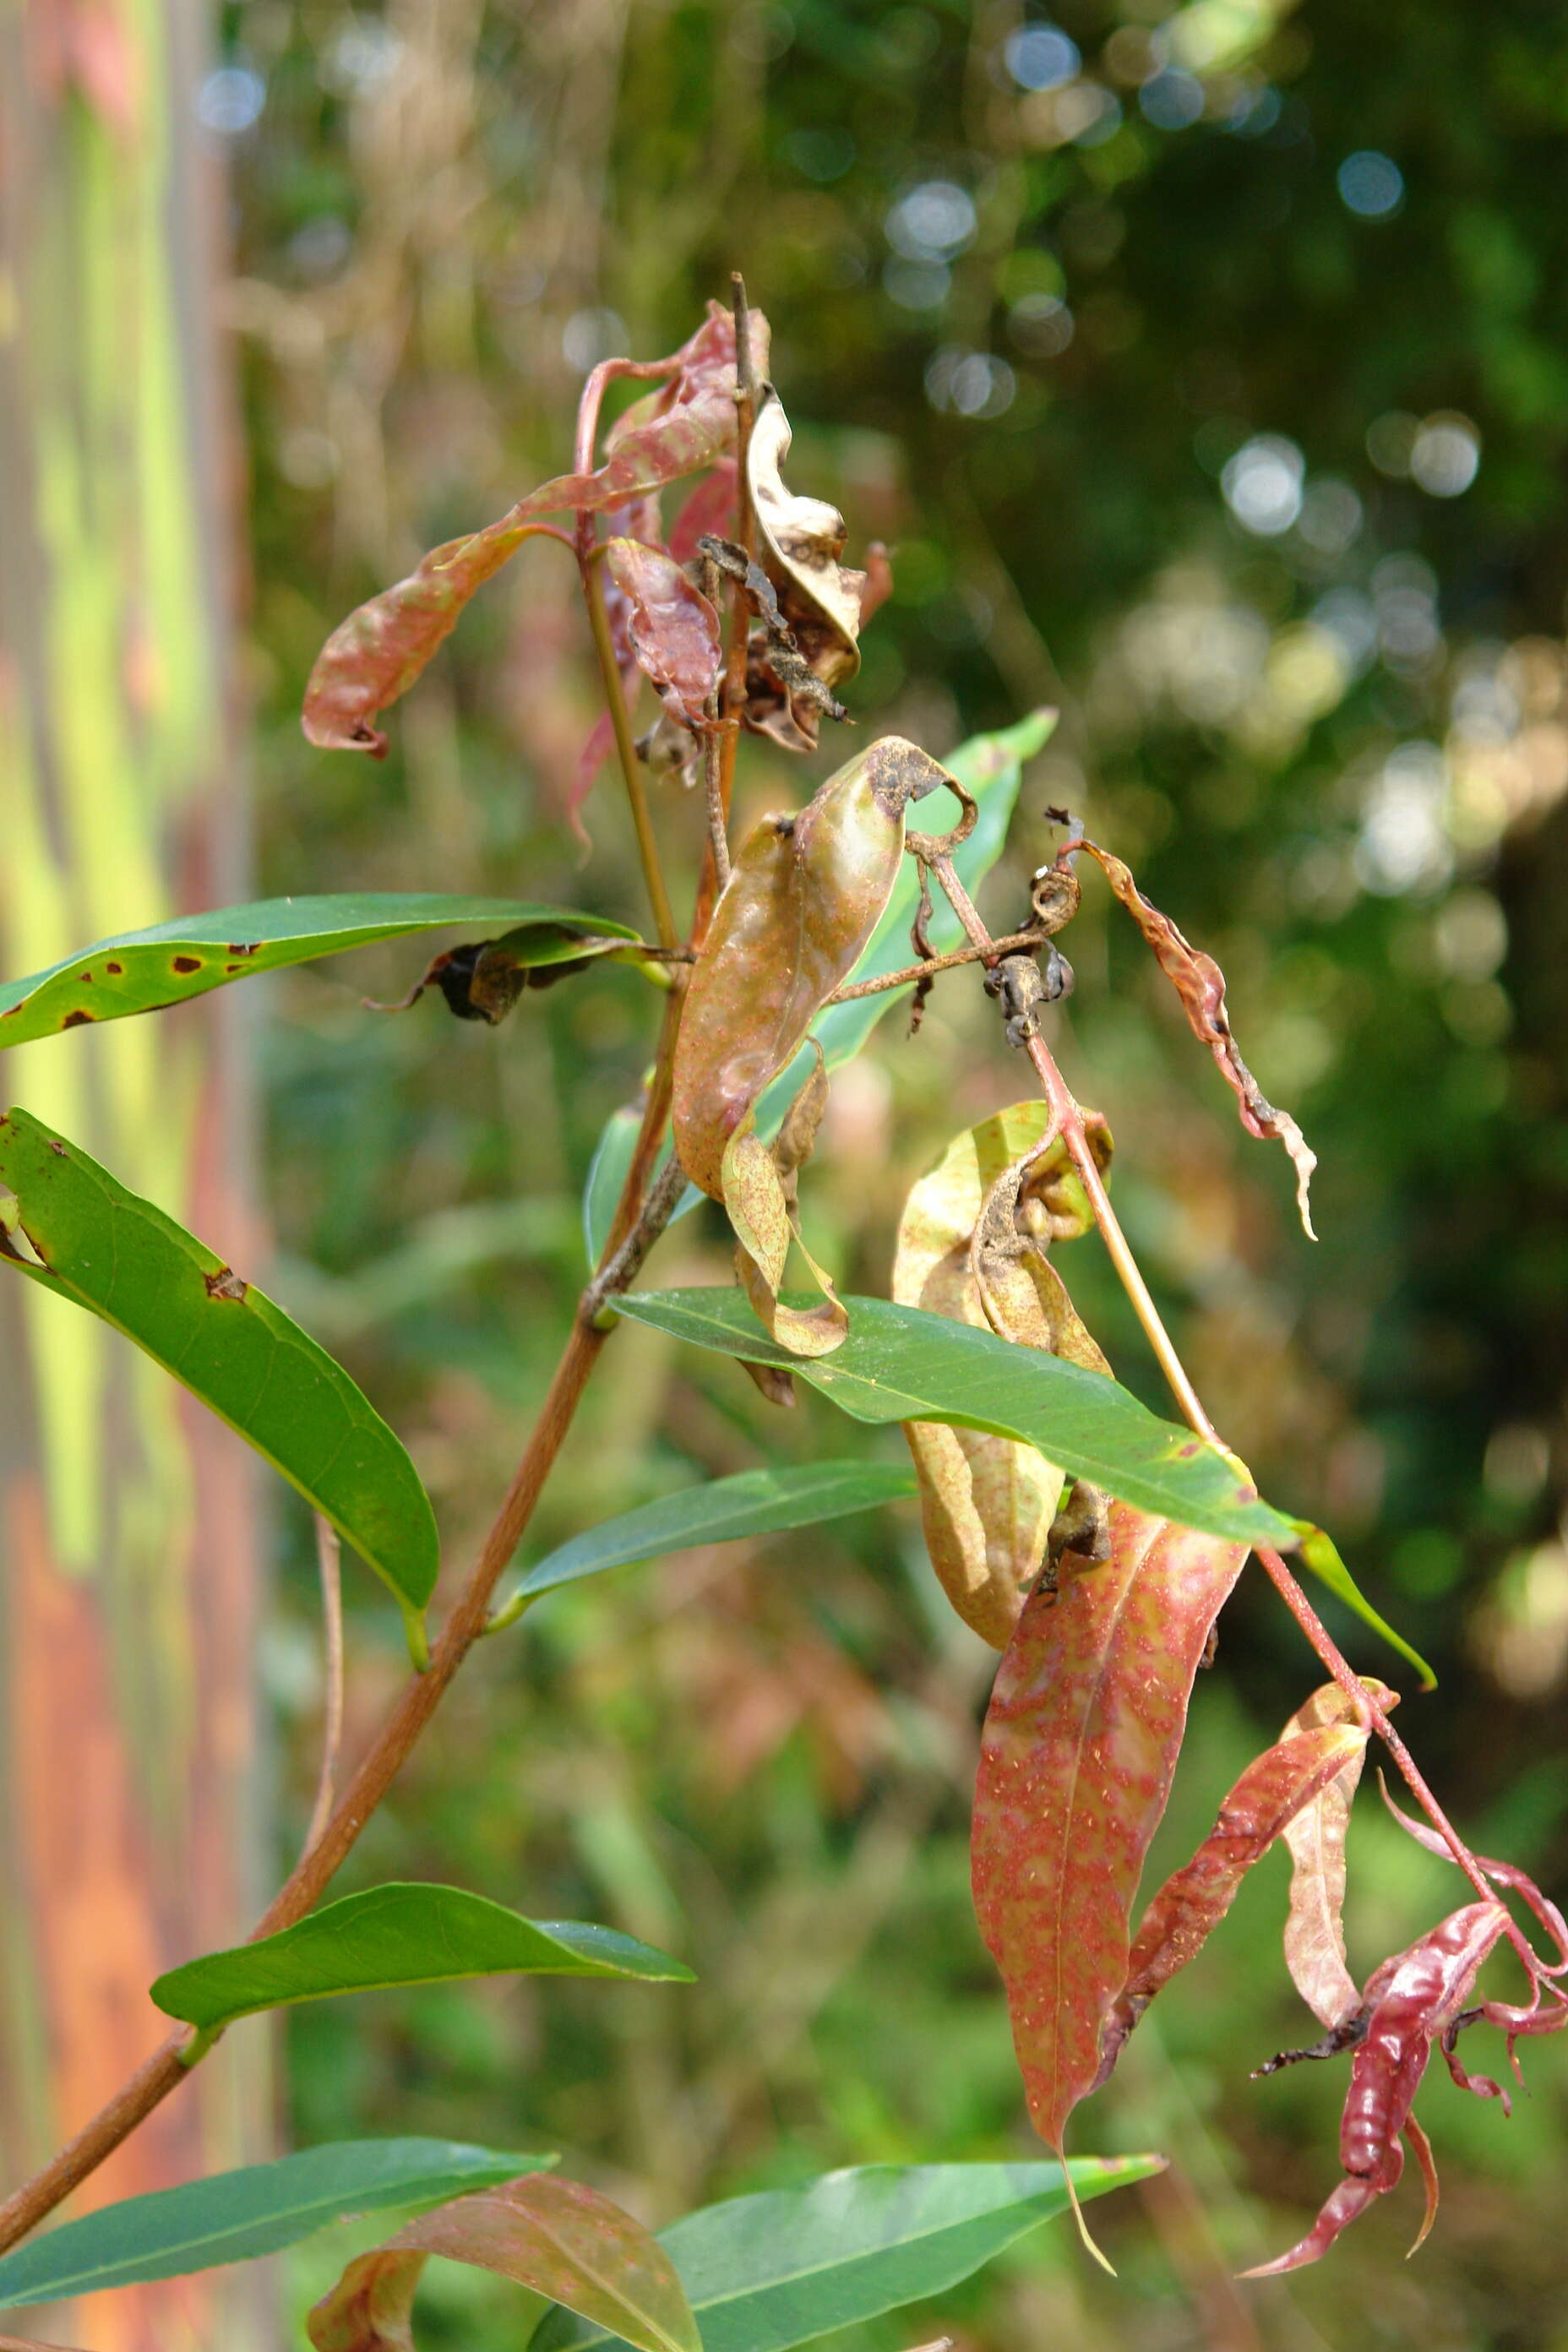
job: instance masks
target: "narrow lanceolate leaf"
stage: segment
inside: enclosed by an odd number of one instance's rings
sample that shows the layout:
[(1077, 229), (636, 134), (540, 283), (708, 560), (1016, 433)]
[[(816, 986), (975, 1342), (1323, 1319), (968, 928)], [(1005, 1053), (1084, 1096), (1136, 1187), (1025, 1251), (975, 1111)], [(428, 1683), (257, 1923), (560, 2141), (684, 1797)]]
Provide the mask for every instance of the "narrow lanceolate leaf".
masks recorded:
[[(1041, 1560), (1064, 1484), (1063, 1471), (1032, 1446), (933, 1422), (909, 1422), (904, 1430), (919, 1475), (923, 1531), (933, 1569), (957, 1614), (994, 1647), (1004, 1650)], [(993, 1328), (971, 1248), (989, 1195), (1008, 1170), (1042, 1139), (1051, 1116), (1045, 1102), (1028, 1101), (1011, 1106), (955, 1137), (936, 1165), (911, 1190), (900, 1222), (891, 1284), (892, 1300), (982, 1329)]]
[[(356, 609), (330, 636), (310, 674), (303, 710), (303, 730), (313, 744), (385, 755), (386, 739), (373, 724), (378, 713), (407, 691), (455, 625), (468, 600), (539, 527), (539, 518), (570, 509), (605, 511), (712, 463), (735, 439), (735, 342), (732, 319), (712, 303), (701, 327), (663, 367), (670, 381), (622, 415), (607, 438), (605, 461), (598, 467), (553, 478), (521, 499), (496, 522), (428, 551), (413, 574)], [(765, 376), (769, 331), (761, 313), (751, 312), (753, 362), (759, 377)]]
[(907, 1469), (848, 1460), (749, 1471), (687, 1489), (607, 1521), (564, 1544), (533, 1565), (521, 1580), (520, 1595), (531, 1597), (611, 1569), (674, 1550), (805, 1527), (912, 1496), (916, 1481)]
[(1226, 1797), (1213, 1830), (1190, 1862), (1165, 1882), (1145, 1909), (1130, 1953), (1127, 1979), (1111, 2010), (1102, 2035), (1100, 2081), (1110, 2075), (1123, 2042), (1156, 1993), (1193, 1959), (1228, 1909), (1246, 1874), (1280, 1835), (1352, 1765), (1359, 1769), (1369, 1733), (1353, 1720), (1326, 1721), (1282, 1738), (1250, 1765)]
[(1068, 1471), (1144, 1509), (1181, 1518), (1185, 1525), (1243, 1541), (1290, 1545), (1295, 1524), (1260, 1500), (1225, 1458), (1178, 1427), (1161, 1421), (1118, 1383), (1069, 1362), (918, 1309), (868, 1297), (849, 1298), (850, 1334), (832, 1357), (799, 1360), (767, 1340), (740, 1293), (714, 1286), (628, 1295), (617, 1301), (617, 1312), (709, 1349), (755, 1362), (792, 1369), (854, 1418), (875, 1424), (921, 1419), (990, 1432), (1035, 1447)]
[(553, 2155), (526, 2155), (420, 2137), (332, 2143), (110, 2205), (27, 2242), (0, 2259), (0, 2309), (53, 2301), (258, 2257), (297, 2242), (347, 2215), (417, 2205), (506, 2180), (559, 2161)]
[(416, 1649), (423, 1643), (422, 1614), (438, 1573), (438, 1542), (431, 1505), (402, 1444), (345, 1371), (276, 1305), (153, 1203), (127, 1190), (89, 1156), (18, 1108), (0, 1116), (0, 1185), (16, 1197), (16, 1224), (36, 1256), (24, 1257), (0, 1223), (0, 1258), (31, 1281), (89, 1310), (133, 1340), (269, 1461), (380, 1574), (401, 1603)]
[[(1363, 1741), (1348, 1756), (1342, 1770), (1285, 1826), (1283, 1833), (1293, 1862), (1288, 1918), (1284, 1932), (1284, 1953), (1289, 1974), (1303, 2000), (1325, 2026), (1333, 2029), (1356, 2013), (1361, 2002), (1360, 1990), (1348, 1970), (1342, 1910), (1346, 1884), (1345, 1849), (1350, 1813), (1366, 1755)], [(1300, 1733), (1345, 1719), (1349, 1704), (1337, 1684), (1323, 1685), (1290, 1719), (1280, 1737), (1287, 1741)], [(1397, 1703), (1397, 1695), (1377, 1681), (1367, 1679), (1366, 1688), (1385, 1709)]]
[[(835, 2171), (804, 2187), (737, 2198), (689, 2214), (660, 2233), (701, 2326), (704, 2352), (778, 2352), (950, 2289), (1027, 2232), (1068, 2209), (1063, 2166), (1043, 2163), (862, 2167)], [(1069, 2168), (1080, 2201), (1159, 2171), (1164, 2159), (1143, 2156), (1108, 2160), (1079, 2159)], [(545, 2315), (529, 2352), (589, 2352), (617, 2342), (562, 2310)]]
[(648, 1981), (692, 1981), (691, 1971), (665, 1954), (609, 1928), (578, 1922), (534, 1922), (467, 1890), (445, 1885), (394, 1883), (342, 1898), (273, 1936), (193, 1960), (160, 1977), (151, 1988), (152, 1998), (166, 2013), (206, 2030), (216, 2030), (248, 2013), (333, 1995), (487, 1974), (517, 1973), (600, 1977)]
[(265, 900), (176, 919), (151, 929), (113, 935), (27, 978), (0, 984), (0, 1048), (73, 1027), (176, 1005), (237, 980), (384, 940), (466, 924), (517, 931), (541, 928), (587, 936), (635, 940), (626, 927), (587, 913), (502, 898), (448, 894), (365, 893)]
[(670, 2260), (658, 2242), (610, 2200), (579, 2183), (533, 2176), (447, 2203), (404, 2228), (383, 2247), (350, 2263), (338, 2285), (310, 2315), (309, 2332), (316, 2352), (410, 2352), (412, 2301), (426, 2258), (435, 2254), (495, 2272), (572, 2310), (595, 2327), (647, 2352), (704, 2352), (695, 2320)]
[(853, 1321), (849, 1337), (835, 1355), (817, 1362), (803, 1361), (766, 1340), (739, 1293), (710, 1286), (627, 1295), (616, 1301), (616, 1311), (706, 1348), (758, 1364), (796, 1370), (850, 1416), (872, 1423), (919, 1419), (984, 1430), (1029, 1444), (1070, 1473), (1134, 1505), (1208, 1532), (1300, 1552), (1342, 1601), (1417, 1667), (1429, 1685), (1435, 1679), (1424, 1660), (1366, 1601), (1335, 1553), (1332, 1577), (1322, 1568), (1323, 1532), (1262, 1502), (1231, 1461), (1152, 1413), (1119, 1384), (1075, 1364), (919, 1310), (862, 1297), (844, 1301)]
[(973, 1881), (977, 1919), (1005, 1981), (1017, 2055), (1035, 2126), (1059, 2155), (1068, 2117), (1099, 2074), (1101, 2024), (1128, 1972), (1130, 1908), (1150, 1841), (1165, 1808), (1196, 1667), (1214, 1622), (1238, 1573), (1247, 1550), (1116, 1504), (1110, 1512), (1111, 1559), (1075, 1570), (1068, 1554), (1056, 1593), (1042, 1584), (1030, 1595), (998, 1674), (984, 1727), (973, 1824)]

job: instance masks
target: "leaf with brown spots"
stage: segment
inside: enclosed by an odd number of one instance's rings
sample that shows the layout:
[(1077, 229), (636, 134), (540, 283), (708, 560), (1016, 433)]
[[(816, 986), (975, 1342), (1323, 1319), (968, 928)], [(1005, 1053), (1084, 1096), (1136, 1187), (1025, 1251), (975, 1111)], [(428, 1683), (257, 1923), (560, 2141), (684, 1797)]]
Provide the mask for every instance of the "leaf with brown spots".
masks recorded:
[(1223, 1076), (1237, 1096), (1242, 1125), (1254, 1138), (1281, 1141), (1296, 1171), (1298, 1209), (1305, 1233), (1314, 1239), (1310, 1210), (1310, 1181), (1317, 1161), (1294, 1118), (1268, 1102), (1240, 1054), (1230, 1025), (1223, 971), (1214, 958), (1193, 947), (1174, 923), (1142, 897), (1126, 863), (1087, 838), (1073, 838), (1061, 856), (1082, 849), (1097, 860), (1119, 899), (1128, 908), (1177, 992), (1194, 1034), (1209, 1047)]
[(667, 2252), (641, 2225), (605, 2196), (579, 2183), (535, 2174), (447, 2203), (409, 2223), (382, 2247), (350, 2263), (337, 2286), (310, 2313), (307, 2327), (315, 2352), (414, 2352), (411, 2305), (426, 2262), (433, 2254), (498, 2273), (569, 2309), (640, 2352), (701, 2352), (700, 2337), (687, 2296)]
[(1111, 1559), (1081, 1567), (1068, 1554), (1058, 1591), (1039, 1583), (1029, 1596), (999, 1670), (985, 1721), (973, 1821), (973, 1885), (979, 1926), (1002, 1973), (1031, 2115), (1040, 2136), (1059, 2154), (1068, 2116), (1099, 2075), (1101, 2023), (1128, 1975), (1130, 1909), (1148, 1845), (1166, 1804), (1196, 1669), (1213, 1624), (1240, 1570), (1247, 1546), (1194, 1532), (1116, 1502), (1110, 1513)]
[[(374, 723), (377, 715), (408, 690), (451, 630), (472, 595), (543, 525), (542, 518), (564, 511), (604, 511), (712, 464), (732, 444), (736, 432), (734, 326), (729, 311), (710, 303), (709, 316), (689, 342), (667, 362), (669, 382), (626, 410), (606, 437), (605, 462), (596, 468), (556, 477), (527, 495), (496, 522), (428, 551), (412, 574), (358, 608), (331, 634), (311, 670), (301, 719), (308, 740), (321, 747), (356, 750), (384, 757), (388, 742)], [(754, 367), (765, 373), (768, 342), (767, 322), (754, 310), (751, 314)]]

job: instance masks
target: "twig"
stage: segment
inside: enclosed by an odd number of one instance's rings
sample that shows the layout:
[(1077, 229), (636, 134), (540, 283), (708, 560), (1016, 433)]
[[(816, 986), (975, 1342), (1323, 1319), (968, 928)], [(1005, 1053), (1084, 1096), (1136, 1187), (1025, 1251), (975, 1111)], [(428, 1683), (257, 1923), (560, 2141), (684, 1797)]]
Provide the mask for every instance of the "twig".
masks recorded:
[(583, 1293), (578, 1311), (583, 1321), (595, 1323), (610, 1300), (630, 1287), (648, 1253), (671, 1219), (689, 1181), (685, 1171), (673, 1152), (648, 1191), (635, 1225)]
[(321, 1756), (315, 1801), (302, 1848), (307, 1854), (317, 1841), (331, 1816), (342, 1738), (343, 1708), (343, 1634), (341, 1569), (341, 1544), (337, 1531), (321, 1513), (314, 1515), (319, 1572), (323, 1612), (325, 1685), (325, 1703)]
[[(710, 726), (701, 741), (710, 854), (718, 890), (721, 892), (729, 882), (731, 867), (727, 829), (727, 807), (723, 789), (723, 757), (720, 707), (721, 685), (717, 677), (706, 704)], [(720, 592), (720, 572), (712, 555), (705, 552), (701, 563), (701, 590), (710, 604), (717, 607)]]
[[(749, 308), (743, 277), (736, 271), (731, 279), (736, 352), (737, 456), (737, 542), (749, 561), (754, 560), (756, 531), (748, 470), (751, 438), (755, 419), (758, 390), (752, 362)], [(745, 705), (751, 615), (742, 589), (733, 587), (723, 708), (728, 725), (721, 740), (721, 796), (726, 818), (731, 802), (741, 717)]]
[(872, 979), (842, 986), (823, 1001), (827, 1005), (852, 1001), (915, 983), (948, 971), (1011, 952), (1027, 949), (1040, 942), (1042, 934), (1033, 927), (992, 941), (985, 950), (972, 946), (944, 953)]
[[(1024, 1041), (1091, 1206), (1110, 1256), (1185, 1419), (1195, 1433), (1229, 1461), (1236, 1462), (1201, 1402), (1162, 1320), (1115, 1213), (1086, 1136), (1079, 1107), (1038, 1032)], [(1473, 1887), (1489, 1899), (1492, 1891), (1469, 1849), (1446, 1816), (1388, 1717), (1348, 1664), (1278, 1551), (1254, 1546), (1260, 1561), (1324, 1666), (1376, 1732)], [(927, 860), (982, 961), (994, 967), (1002, 955), (946, 856)], [(1521, 1931), (1510, 1923), (1510, 1941), (1533, 1980), (1535, 1958)]]
[(580, 562), (583, 592), (597, 655), (622, 775), (631, 809), (644, 877), (661, 944), (668, 950), (677, 946), (678, 935), (659, 859), (642, 776), (612, 642), (599, 569), (585, 559)]

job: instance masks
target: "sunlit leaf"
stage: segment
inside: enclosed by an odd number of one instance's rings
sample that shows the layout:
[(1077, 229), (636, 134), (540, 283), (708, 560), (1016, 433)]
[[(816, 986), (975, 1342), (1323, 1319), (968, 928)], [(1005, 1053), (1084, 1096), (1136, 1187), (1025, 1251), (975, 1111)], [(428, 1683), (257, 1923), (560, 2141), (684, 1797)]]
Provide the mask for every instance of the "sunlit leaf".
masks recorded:
[(610, 1569), (678, 1549), (808, 1526), (912, 1496), (916, 1481), (907, 1469), (854, 1461), (819, 1461), (799, 1465), (752, 1470), (691, 1487), (609, 1520), (570, 1540), (534, 1564), (521, 1580), (520, 1595), (531, 1597)]
[(616, 2204), (583, 2184), (535, 2175), (447, 2203), (404, 2228), (384, 2246), (349, 2264), (338, 2284), (310, 2315), (309, 2332), (316, 2352), (405, 2352), (412, 2344), (412, 2302), (426, 2259), (434, 2254), (496, 2272), (570, 2309), (595, 2326), (647, 2352), (704, 2352), (696, 2324), (677, 2273), (660, 2244)]
[(761, 566), (773, 591), (765, 643), (754, 639), (746, 711), (746, 724), (794, 751), (815, 750), (823, 711), (842, 718), (833, 690), (857, 672), (865, 573), (845, 568), (840, 562), (847, 533), (843, 514), (824, 500), (789, 492), (781, 476), (792, 442), (791, 428), (776, 393), (769, 386), (759, 409), (746, 457)]
[(998, 1673), (985, 1722), (974, 1803), (972, 1851), (975, 1913), (1005, 1985), (1016, 2048), (1033, 2119), (1041, 2136), (1059, 2155), (1068, 2117), (1099, 2075), (1101, 2024), (1128, 1972), (1130, 1909), (1149, 1843), (1163, 1812), (1184, 1728), (1192, 1683), (1209, 1633), (1246, 1558), (1246, 1545), (1223, 1542), (1116, 1504), (1110, 1512), (1111, 1559), (1075, 1570), (1065, 1557), (1058, 1591), (1041, 1582), (1028, 1599)]
[(0, 1184), (15, 1195), (16, 1225), (37, 1261), (22, 1256), (0, 1223), (0, 1259), (35, 1284), (92, 1312), (136, 1343), (269, 1461), (379, 1573), (399, 1601), (416, 1652), (423, 1644), (422, 1613), (436, 1582), (440, 1553), (432, 1507), (405, 1449), (346, 1372), (272, 1301), (151, 1202), (127, 1190), (92, 1158), (18, 1108), (0, 1116)]
[(430, 2138), (339, 2141), (111, 2204), (30, 2241), (0, 2258), (0, 2308), (49, 2302), (258, 2257), (295, 2242), (347, 2215), (417, 2205), (554, 2165), (556, 2156), (514, 2154)]
[[(408, 690), (454, 626), (469, 599), (537, 529), (540, 518), (569, 509), (603, 511), (712, 463), (735, 438), (735, 341), (732, 318), (712, 303), (703, 325), (668, 363), (668, 383), (623, 414), (608, 436), (605, 461), (595, 470), (557, 477), (524, 497), (494, 523), (428, 551), (412, 575), (363, 604), (331, 633), (307, 683), (303, 730), (317, 746), (386, 753), (386, 739), (374, 725), (377, 714)], [(753, 360), (759, 376), (765, 375), (769, 331), (760, 312), (751, 312)]]
[(340, 1994), (489, 1974), (524, 1973), (661, 1981), (692, 1981), (689, 1969), (615, 1929), (575, 1922), (533, 1922), (492, 1901), (451, 1885), (394, 1883), (342, 1897), (278, 1934), (195, 1959), (162, 1975), (151, 1987), (152, 1999), (168, 2014), (211, 2031), (255, 2011)]
[[(1286, 1824), (1283, 1834), (1293, 1862), (1288, 1918), (1284, 1932), (1284, 1953), (1289, 1974), (1303, 2000), (1325, 2026), (1336, 2027), (1359, 2009), (1361, 1993), (1348, 1969), (1342, 1913), (1346, 1884), (1345, 1849), (1350, 1813), (1365, 1758), (1364, 1742), (1347, 1758), (1342, 1771)], [(1348, 1704), (1337, 1684), (1324, 1685), (1290, 1718), (1280, 1738), (1342, 1719)], [(1378, 1682), (1368, 1680), (1367, 1689), (1386, 1709), (1395, 1704), (1398, 1696)]]
[(364, 893), (266, 900), (176, 919), (148, 929), (113, 935), (26, 979), (0, 984), (0, 1048), (80, 1025), (179, 1004), (237, 980), (403, 936), (468, 924), (632, 940), (637, 935), (624, 925), (587, 913), (501, 898), (445, 894)]
[[(1039, 2224), (1064, 2212), (1069, 2202), (1060, 2165), (1037, 2163), (863, 2167), (832, 2172), (805, 2186), (733, 2199), (687, 2216), (660, 2233), (701, 2326), (704, 2352), (778, 2352), (950, 2289)], [(1109, 2160), (1078, 2159), (1069, 2169), (1080, 2201), (1159, 2171), (1163, 2158), (1137, 2156)], [(617, 2341), (559, 2310), (545, 2315), (530, 2352), (582, 2352)]]

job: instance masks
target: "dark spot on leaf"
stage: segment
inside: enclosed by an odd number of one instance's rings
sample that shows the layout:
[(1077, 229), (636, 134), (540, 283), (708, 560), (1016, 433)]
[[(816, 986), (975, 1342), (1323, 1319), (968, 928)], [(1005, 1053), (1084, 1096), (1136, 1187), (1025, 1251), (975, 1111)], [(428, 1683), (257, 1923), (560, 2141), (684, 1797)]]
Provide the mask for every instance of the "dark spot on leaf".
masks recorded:
[(114, 976), (122, 976), (124, 967), (121, 963), (114, 961), (106, 962), (105, 970), (108, 973)]
[(176, 973), (187, 974), (198, 971), (202, 969), (201, 959), (184, 956), (175, 956), (173, 960), (173, 969)]
[(205, 1285), (209, 1297), (237, 1302), (244, 1301), (249, 1286), (226, 1265), (214, 1273), (204, 1276)]
[(259, 950), (260, 942), (229, 942), (227, 950), (228, 954), (244, 957), (255, 956)]
[(24, 1008), (20, 1003), (6, 1008), (3, 1017), (13, 1017)]
[(1199, 1442), (1194, 1440), (1178, 1448), (1178, 1459), (1188, 1459), (1196, 1457), (1203, 1449)]
[(94, 976), (90, 970), (84, 970), (79, 975), (79, 982), (89, 984), (93, 982)]
[(243, 969), (242, 964), (236, 962), (226, 963), (225, 969), (226, 974), (232, 975)]
[(96, 1016), (85, 1010), (79, 1008), (68, 1013), (65, 1018), (61, 1025), (64, 1029), (92, 1023)]
[(56, 1155), (64, 1159), (68, 1157), (65, 1145), (59, 1139), (50, 1137), (47, 1140), (47, 1149)]

